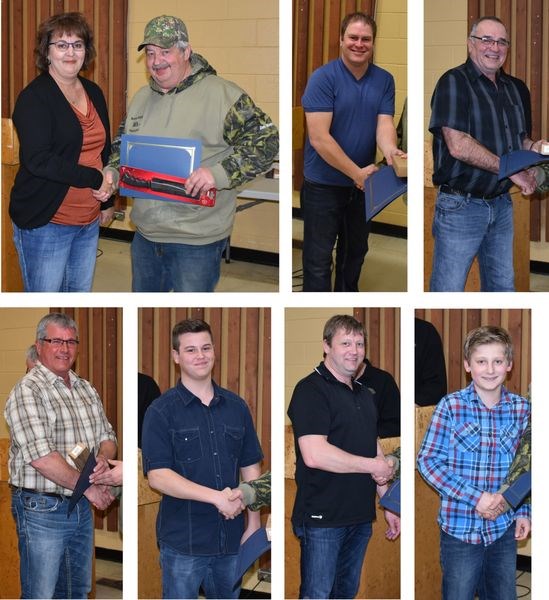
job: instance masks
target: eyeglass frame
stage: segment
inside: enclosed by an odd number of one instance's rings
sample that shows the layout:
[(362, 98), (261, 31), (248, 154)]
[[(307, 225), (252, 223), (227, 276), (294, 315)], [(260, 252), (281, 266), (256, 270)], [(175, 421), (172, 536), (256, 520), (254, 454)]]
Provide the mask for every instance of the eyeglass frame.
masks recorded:
[[(69, 47), (72, 47), (74, 52), (86, 52), (86, 45), (84, 41), (80, 40), (73, 42), (68, 42), (64, 40), (57, 40), (56, 42), (52, 42), (48, 43), (48, 46), (54, 45), (58, 51), (65, 53), (69, 50)], [(59, 43), (63, 44), (67, 44), (67, 48), (63, 50), (58, 47)], [(75, 44), (81, 44), (83, 48), (76, 48)]]
[(494, 43), (498, 47), (500, 47), (508, 49), (510, 45), (510, 41), (503, 38), (496, 39), (488, 36), (484, 36), (480, 37), (472, 34), (469, 37), (473, 39), (479, 40), (483, 45), (490, 48), (494, 46)]
[(38, 338), (42, 341), (47, 342), (53, 346), (53, 347), (57, 347), (62, 348), (65, 343), (68, 348), (75, 348), (79, 345), (79, 340), (72, 338), (66, 340), (59, 338)]

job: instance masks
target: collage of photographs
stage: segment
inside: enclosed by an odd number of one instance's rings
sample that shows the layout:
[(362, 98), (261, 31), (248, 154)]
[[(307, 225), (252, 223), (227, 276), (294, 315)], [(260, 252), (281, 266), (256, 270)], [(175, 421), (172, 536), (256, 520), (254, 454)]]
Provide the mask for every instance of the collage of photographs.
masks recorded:
[(0, 599), (217, 599), (538, 600), (549, 596), (545, 567), (549, 522), (542, 504), (547, 490), (542, 462), (549, 453), (542, 396), (548, 368), (549, 311), (549, 0), (155, 0), (0, 0), (1, 57), (0, 372)]

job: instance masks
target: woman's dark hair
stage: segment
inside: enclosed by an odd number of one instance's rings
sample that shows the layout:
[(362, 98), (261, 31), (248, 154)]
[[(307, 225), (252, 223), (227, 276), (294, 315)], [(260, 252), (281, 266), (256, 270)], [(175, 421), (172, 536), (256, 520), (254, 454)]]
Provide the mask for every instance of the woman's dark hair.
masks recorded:
[(36, 65), (41, 72), (47, 72), (49, 64), (48, 54), (49, 50), (49, 44), (54, 33), (65, 34), (71, 34), (80, 38), (85, 43), (85, 55), (82, 70), (86, 70), (95, 57), (96, 53), (93, 41), (93, 33), (82, 13), (76, 12), (71, 12), (54, 15), (42, 22), (38, 29), (36, 47), (34, 51), (36, 59)]

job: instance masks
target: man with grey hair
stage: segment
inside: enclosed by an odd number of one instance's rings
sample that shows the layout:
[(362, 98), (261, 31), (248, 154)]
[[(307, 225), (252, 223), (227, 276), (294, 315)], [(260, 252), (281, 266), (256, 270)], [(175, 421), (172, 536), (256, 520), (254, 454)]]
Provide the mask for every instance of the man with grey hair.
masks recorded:
[(481, 18), (473, 24), (468, 40), (469, 57), (465, 63), (448, 71), (439, 79), (431, 101), (432, 112), (429, 129), (433, 135), (434, 184), (439, 187), (433, 224), (434, 250), (430, 291), (463, 291), (473, 259), (478, 256), (482, 291), (514, 291), (513, 246), (513, 210), (509, 190), (514, 183), (526, 195), (532, 194), (537, 186), (533, 171), (522, 171), (502, 180), (498, 179), (501, 155), (522, 149), (540, 151), (543, 140), (530, 140), (522, 96), (523, 83), (502, 71), (510, 43), (508, 32), (499, 18), (490, 16)]
[(69, 515), (69, 502), (80, 475), (67, 456), (79, 442), (98, 453), (95, 474), (108, 470), (108, 460), (116, 457), (117, 447), (115, 432), (107, 419), (99, 396), (89, 382), (77, 376), (72, 370), (78, 351), (78, 329), (74, 320), (62, 313), (49, 313), (37, 325), (36, 341), (37, 363), (15, 386), (8, 397), (4, 414), (10, 430), (9, 481), (12, 488), (12, 510), (19, 539), (21, 598), (86, 598), (91, 586), (93, 543), (93, 517), (90, 504), (102, 510), (108, 507), (114, 498), (106, 486), (91, 484)]
[(113, 143), (109, 166), (118, 170), (120, 162), (120, 137), (123, 133), (165, 137), (199, 139), (202, 143), (202, 163), (187, 177), (186, 188), (190, 195), (200, 195), (216, 187), (217, 195), (215, 206), (208, 207), (140, 198), (136, 192), (131, 217), (137, 229), (132, 244), (132, 290), (145, 292), (166, 291), (205, 292), (213, 291), (219, 279), (221, 258), (232, 229), (236, 208), (236, 187), (268, 170), (278, 151), (278, 132), (270, 118), (259, 109), (245, 92), (232, 82), (222, 79), (203, 57), (192, 51), (186, 26), (180, 18), (164, 15), (152, 19), (145, 27), (144, 38), (137, 48), (145, 51), (145, 61), (151, 77), (149, 83), (135, 94)]

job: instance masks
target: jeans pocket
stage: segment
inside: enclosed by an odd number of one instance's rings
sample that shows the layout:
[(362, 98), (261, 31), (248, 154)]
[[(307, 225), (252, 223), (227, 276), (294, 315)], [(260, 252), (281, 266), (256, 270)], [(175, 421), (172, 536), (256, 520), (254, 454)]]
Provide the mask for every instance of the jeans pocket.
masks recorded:
[(57, 511), (60, 505), (64, 501), (59, 497), (46, 496), (38, 493), (34, 494), (32, 493), (22, 492), (22, 502), (25, 510), (36, 513), (48, 513)]
[(436, 202), (435, 210), (438, 212), (456, 212), (460, 210), (466, 206), (468, 202), (468, 198), (466, 196), (462, 196), (451, 194), (439, 193), (437, 197)]

